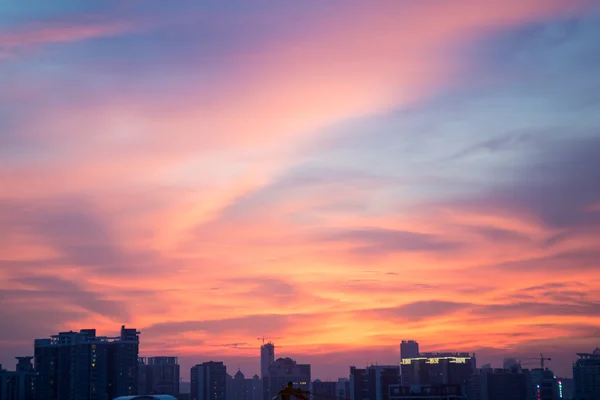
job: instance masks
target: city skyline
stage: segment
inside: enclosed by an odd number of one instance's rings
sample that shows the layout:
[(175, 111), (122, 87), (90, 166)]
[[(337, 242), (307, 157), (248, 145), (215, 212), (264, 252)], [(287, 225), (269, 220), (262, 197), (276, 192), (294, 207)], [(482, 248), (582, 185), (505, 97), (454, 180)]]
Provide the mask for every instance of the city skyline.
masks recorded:
[(186, 374), (195, 363), (217, 359), (251, 376), (260, 370), (256, 355), (263, 337), (276, 343), (278, 353), (315, 366), (314, 377), (344, 377), (349, 365), (388, 364), (398, 359), (401, 339), (418, 339), (422, 351), (475, 351), (478, 362), (498, 365), (504, 356), (531, 357), (547, 353), (557, 374), (570, 377), (575, 354), (597, 348), (600, 335), (600, 248), (600, 115), (600, 54), (600, 0), (450, 1), (437, 0), (201, 2), (55, 0), (32, 7), (22, 2), (0, 1), (0, 322), (0, 363), (11, 368), (15, 356), (30, 356), (33, 339), (60, 331), (92, 326), (111, 337), (120, 325), (134, 326), (142, 332), (142, 356), (177, 356)]
[[(180, 357), (172, 354), (145, 354), (143, 350), (143, 338), (139, 343), (139, 360), (146, 365), (150, 361), (176, 363), (181, 369), (177, 368), (178, 373), (181, 377), (180, 381), (189, 382), (189, 370), (200, 363), (223, 362), (227, 369), (227, 374), (233, 378), (237, 372), (241, 371), (248, 379), (255, 375), (261, 377), (268, 373), (270, 365), (276, 360), (289, 358), (300, 364), (309, 364), (311, 371), (311, 381), (317, 380), (329, 382), (343, 378), (347, 378), (352, 368), (364, 368), (378, 366), (394, 365), (400, 367), (404, 364), (411, 364), (409, 359), (461, 357), (473, 358), (477, 357), (477, 368), (487, 367), (508, 369), (507, 364), (516, 363), (527, 369), (539, 368), (544, 365), (560, 377), (565, 378), (572, 378), (572, 369), (582, 353), (578, 352), (572, 356), (572, 362), (564, 363), (560, 360), (554, 360), (541, 354), (524, 353), (518, 354), (503, 354), (502, 359), (483, 357), (475, 352), (463, 349), (450, 349), (446, 351), (440, 351), (421, 346), (420, 342), (412, 339), (399, 341), (397, 348), (404, 342), (409, 342), (408, 353), (403, 362), (398, 351), (394, 359), (392, 352), (387, 350), (383, 360), (369, 360), (362, 363), (356, 360), (338, 368), (330, 369), (331, 365), (326, 363), (322, 365), (306, 362), (307, 355), (297, 354), (289, 354), (277, 350), (277, 346), (269, 340), (256, 349), (256, 353), (249, 357), (232, 359), (216, 355), (206, 358)], [(78, 330), (68, 331), (62, 331), (58, 334), (49, 335), (57, 338), (61, 335), (87, 335), (90, 330), (96, 336), (96, 329), (81, 329), (80, 334)], [(119, 335), (97, 335), (98, 340), (108, 343), (119, 338)], [(38, 342), (44, 345), (48, 338), (36, 338), (30, 354), (33, 354), (33, 349), (38, 346)], [(10, 370), (13, 363), (8, 363), (0, 366)], [(25, 358), (35, 358), (29, 355), (15, 357), (16, 359)], [(263, 348), (272, 350), (263, 352)], [(142, 332), (136, 332), (141, 336)], [(266, 338), (257, 338), (263, 340)]]

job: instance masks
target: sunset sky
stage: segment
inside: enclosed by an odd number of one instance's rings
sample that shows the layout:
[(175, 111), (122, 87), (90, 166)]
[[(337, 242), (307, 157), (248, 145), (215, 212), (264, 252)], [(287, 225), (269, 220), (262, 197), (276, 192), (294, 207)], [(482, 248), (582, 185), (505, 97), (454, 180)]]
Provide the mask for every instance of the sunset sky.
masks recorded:
[(600, 340), (600, 0), (498, 0), (107, 1), (4, 1), (0, 1), (0, 364), (13, 369), (15, 356), (33, 355), (33, 340), (61, 331), (95, 327), (99, 334), (115, 335), (122, 324), (141, 330), (141, 356), (178, 355), (187, 380), (191, 364), (223, 359), (233, 374), (239, 365), (247, 376), (258, 372), (259, 336), (275, 342), (277, 356), (290, 356), (313, 365), (313, 378), (347, 377), (350, 365), (398, 363), (400, 340), (417, 339), (425, 351), (476, 351), (479, 365), (488, 361), (499, 367), (503, 356), (529, 357), (546, 353), (556, 374), (568, 375), (576, 352), (592, 351)]

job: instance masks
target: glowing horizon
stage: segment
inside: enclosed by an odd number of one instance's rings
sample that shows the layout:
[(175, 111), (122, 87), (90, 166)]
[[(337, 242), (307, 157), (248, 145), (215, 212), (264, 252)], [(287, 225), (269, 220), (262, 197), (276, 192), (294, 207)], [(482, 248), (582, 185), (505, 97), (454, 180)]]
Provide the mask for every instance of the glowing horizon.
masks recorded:
[(600, 277), (598, 241), (600, 237), (600, 139), (598, 55), (600, 5), (596, 0), (456, 1), (306, 1), (299, 4), (277, 2), (233, 4), (165, 4), (159, 1), (82, 3), (66, 0), (33, 9), (10, 3), (0, 5), (0, 295), (2, 299), (0, 337), (0, 363), (10, 368), (14, 356), (33, 354), (33, 338), (92, 327), (109, 336), (124, 324), (142, 331), (141, 356), (175, 355), (183, 359), (183, 377), (191, 364), (216, 359), (225, 361), (230, 373), (240, 364), (248, 377), (258, 371), (258, 337), (274, 339), (277, 352), (314, 364), (314, 378), (346, 376), (350, 364), (394, 362), (401, 339), (416, 339), (424, 350), (477, 352), (480, 362), (497, 362), (503, 355), (551, 353), (557, 375), (568, 375), (575, 352), (593, 349), (600, 331)]

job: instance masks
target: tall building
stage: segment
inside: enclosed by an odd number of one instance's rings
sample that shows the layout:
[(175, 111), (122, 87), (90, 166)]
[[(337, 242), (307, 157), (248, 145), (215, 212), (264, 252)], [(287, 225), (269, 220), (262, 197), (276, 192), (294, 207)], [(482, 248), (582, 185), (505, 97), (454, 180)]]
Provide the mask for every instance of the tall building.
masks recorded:
[(355, 400), (389, 400), (389, 391), (391, 386), (400, 384), (400, 368), (397, 366), (371, 366), (364, 369), (359, 369), (355, 367), (350, 367), (350, 399)]
[(273, 363), (275, 359), (275, 346), (271, 342), (261, 345), (261, 378), (265, 379), (264, 378), (268, 376), (268, 372), (269, 368)]
[(400, 345), (400, 359), (418, 358), (420, 354), (419, 351), (419, 345), (417, 341), (411, 340), (403, 340)]
[(179, 394), (180, 370), (177, 357), (149, 357), (144, 365), (139, 365), (145, 371), (143, 375), (145, 375), (145, 387), (143, 392), (138, 392), (141, 394), (160, 394), (178, 396)]
[(482, 369), (471, 376), (467, 390), (469, 400), (504, 400), (508, 399), (515, 400), (532, 400), (529, 389), (529, 383), (526, 375), (520, 370), (515, 368), (511, 370), (503, 369)]
[(31, 362), (33, 357), (17, 357), (18, 362), (15, 371), (7, 371), (2, 369), (2, 365), (0, 365), (0, 400), (43, 400), (39, 395), (37, 388), (39, 375), (33, 369)]
[(35, 339), (35, 370), (40, 374), (38, 386), (41, 400), (110, 400), (117, 397), (137, 394), (139, 334), (136, 329), (127, 329), (123, 326), (119, 337), (104, 337), (96, 336), (96, 329), (85, 329), (78, 332), (62, 332), (47, 339)]
[(226, 366), (221, 362), (210, 361), (199, 364), (191, 368), (191, 400), (226, 400), (227, 384), (226, 385), (227, 375)]
[(546, 369), (537, 368), (530, 371), (526, 370), (524, 372), (525, 374), (529, 374), (531, 381), (531, 387), (534, 400), (554, 400), (558, 399), (559, 392), (558, 381), (556, 377), (552, 371), (546, 368)]
[(580, 353), (576, 354), (581, 358), (573, 365), (573, 374), (575, 389), (575, 400), (595, 400), (600, 399), (600, 348), (596, 348), (592, 353)]
[(148, 383), (147, 364), (147, 359), (143, 357), (138, 357), (138, 389), (137, 394), (150, 394)]
[(139, 349), (139, 332), (135, 329), (129, 329), (122, 325), (120, 336), (114, 339), (110, 344), (108, 353), (109, 357), (109, 398), (115, 398), (121, 396), (128, 396), (138, 394), (138, 371)]
[(282, 388), (286, 386), (288, 382), (293, 382), (295, 387), (305, 390), (310, 390), (311, 376), (311, 368), (310, 364), (299, 364), (294, 360), (290, 358), (279, 358), (273, 362), (268, 369), (267, 376), (263, 378), (263, 400), (271, 400)]
[(402, 386), (409, 386), (418, 385), (425, 386), (454, 385), (461, 385), (465, 386), (476, 369), (476, 361), (475, 356), (468, 353), (421, 353), (419, 357), (415, 358), (402, 358), (401, 363)]
[(575, 391), (574, 382), (573, 378), (558, 378), (559, 394), (559, 399), (564, 400), (575, 400)]

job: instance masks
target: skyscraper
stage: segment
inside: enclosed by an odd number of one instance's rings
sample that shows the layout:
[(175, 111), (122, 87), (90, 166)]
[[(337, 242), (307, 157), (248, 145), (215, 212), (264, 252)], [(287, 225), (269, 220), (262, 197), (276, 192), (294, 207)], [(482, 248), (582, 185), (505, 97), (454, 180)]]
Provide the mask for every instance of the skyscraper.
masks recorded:
[(226, 366), (221, 362), (210, 361), (195, 366), (191, 368), (191, 400), (226, 400), (226, 379), (227, 375)]
[(580, 353), (576, 354), (581, 358), (573, 365), (573, 373), (575, 388), (575, 400), (600, 399), (600, 348), (596, 348), (592, 353)]
[(96, 336), (96, 329), (85, 329), (78, 332), (62, 332), (47, 339), (35, 339), (35, 369), (40, 375), (38, 384), (41, 400), (110, 400), (119, 396), (137, 394), (139, 333), (134, 329), (126, 329), (123, 325), (120, 336), (111, 338)]
[(415, 358), (419, 357), (419, 345), (417, 341), (411, 340), (403, 340), (400, 345), (400, 359)]
[(261, 378), (264, 378), (268, 376), (268, 369), (273, 363), (275, 359), (275, 346), (271, 342), (261, 345)]

